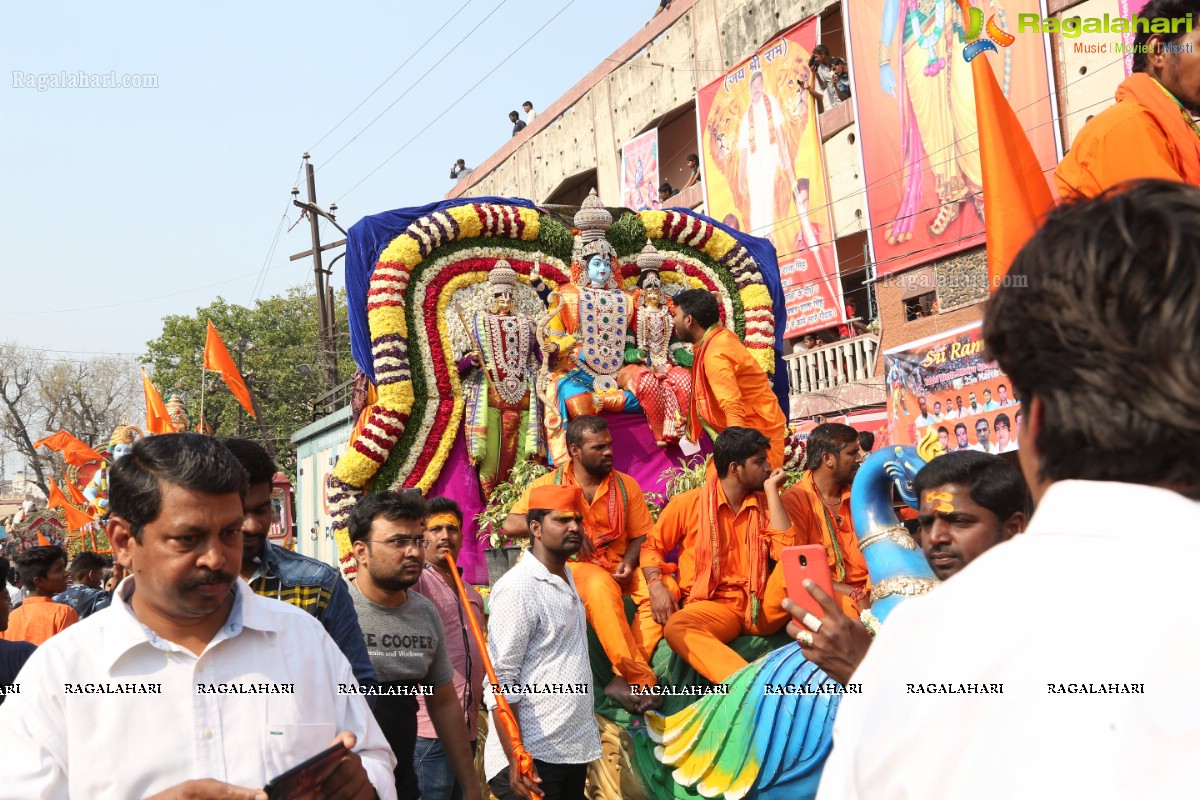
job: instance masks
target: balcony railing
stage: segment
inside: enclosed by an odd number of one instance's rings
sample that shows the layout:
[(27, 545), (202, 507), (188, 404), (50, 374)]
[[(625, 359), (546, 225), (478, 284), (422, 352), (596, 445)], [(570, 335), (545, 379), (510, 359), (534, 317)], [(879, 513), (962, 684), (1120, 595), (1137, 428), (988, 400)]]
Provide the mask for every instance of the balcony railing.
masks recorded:
[(826, 391), (844, 384), (867, 383), (874, 377), (876, 358), (879, 342), (877, 334), (869, 334), (854, 338), (842, 340), (810, 350), (797, 352), (784, 356), (788, 366), (790, 395), (798, 395)]

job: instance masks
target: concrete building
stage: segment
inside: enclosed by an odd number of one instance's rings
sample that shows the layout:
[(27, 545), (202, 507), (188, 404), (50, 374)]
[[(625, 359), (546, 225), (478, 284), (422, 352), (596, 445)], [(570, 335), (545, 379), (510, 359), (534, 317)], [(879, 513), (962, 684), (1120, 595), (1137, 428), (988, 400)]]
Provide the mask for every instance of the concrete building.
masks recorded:
[[(836, 56), (848, 56), (842, 3), (830, 0), (676, 0), (669, 11), (659, 15), (546, 109), (519, 135), (510, 140), (447, 193), (447, 198), (491, 195), (525, 197), (544, 203), (578, 204), (594, 186), (604, 198), (620, 197), (621, 146), (644, 131), (658, 128), (662, 178), (681, 186), (687, 154), (700, 151), (697, 140), (696, 93), (778, 34), (814, 15), (819, 17), (818, 39)], [(791, 387), (791, 419), (842, 414), (885, 404), (882, 351), (978, 321), (987, 297), (986, 262), (981, 246), (876, 281), (868, 243), (867, 196), (855, 103), (845, 102), (821, 114), (819, 119), (844, 296), (864, 319), (878, 319), (880, 331), (807, 351), (786, 353)], [(1125, 74), (1110, 54), (1076, 52), (1070, 40), (1053, 33), (1049, 40), (1050, 85), (1057, 118), (1057, 157), (1088, 119), (1112, 103), (1114, 90)], [(1048, 11), (1053, 17), (1119, 15), (1118, 0), (1047, 0)], [(703, 189), (698, 185), (671, 200), (676, 205), (704, 211)]]

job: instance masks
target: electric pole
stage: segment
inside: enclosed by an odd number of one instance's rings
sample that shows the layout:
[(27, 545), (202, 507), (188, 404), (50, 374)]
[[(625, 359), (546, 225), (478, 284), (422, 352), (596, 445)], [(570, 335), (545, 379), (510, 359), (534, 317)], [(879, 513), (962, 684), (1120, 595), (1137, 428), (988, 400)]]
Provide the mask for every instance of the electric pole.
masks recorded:
[(292, 189), (293, 204), (306, 212), (309, 218), (312, 249), (308, 251), (291, 256), (292, 262), (312, 255), (318, 307), (319, 338), (321, 343), (323, 383), (326, 391), (332, 391), (338, 384), (337, 348), (336, 343), (336, 321), (333, 302), (333, 295), (329, 280), (332, 271), (323, 266), (322, 252), (347, 244), (345, 239), (325, 245), (321, 245), (319, 217), (325, 218), (346, 236), (346, 231), (338, 225), (332, 212), (336, 210), (336, 206), (331, 206), (330, 211), (326, 211), (317, 206), (314, 170), (308, 154), (303, 155), (307, 185), (307, 203), (298, 199), (299, 189)]

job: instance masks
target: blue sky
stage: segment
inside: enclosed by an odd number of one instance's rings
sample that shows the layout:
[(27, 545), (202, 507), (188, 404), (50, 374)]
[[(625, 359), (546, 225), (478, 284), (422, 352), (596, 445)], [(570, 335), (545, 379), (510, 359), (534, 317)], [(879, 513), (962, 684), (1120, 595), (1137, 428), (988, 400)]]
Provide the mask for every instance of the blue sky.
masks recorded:
[[(450, 186), (449, 167), (460, 156), (473, 166), (491, 155), (511, 135), (506, 113), (528, 98), (542, 110), (645, 25), (657, 4), (651, 0), (598, 3), (576, 0), (510, 60), (507, 56), (569, 0), (449, 0), (443, 3), (323, 3), (270, 1), (247, 3), (37, 3), (6, 5), (0, 46), (0, 232), (4, 245), (0, 307), (0, 340), (50, 350), (48, 358), (77, 359), (84, 352), (140, 353), (160, 333), (162, 316), (192, 312), (218, 296), (243, 305), (311, 280), (311, 261), (288, 263), (288, 255), (310, 248), (307, 222), (282, 236), (266, 260), (283, 213), (294, 224), (300, 210), (289, 205), (304, 151), (313, 146), (449, 19), (456, 17), (347, 121), (312, 149), (320, 204), (338, 200), (338, 220), (345, 228), (365, 215), (440, 199)], [(158, 89), (13, 89), (14, 73), (109, 73), (157, 76)], [(448, 112), (367, 181), (350, 189), (447, 108)], [(409, 93), (330, 162), (329, 157), (408, 89)], [(413, 88), (418, 77), (449, 52), (449, 57)], [(496, 12), (462, 43), (458, 41), (496, 7)], [(482, 77), (485, 81), (463, 100), (456, 100)], [(341, 237), (328, 227), (324, 241)]]

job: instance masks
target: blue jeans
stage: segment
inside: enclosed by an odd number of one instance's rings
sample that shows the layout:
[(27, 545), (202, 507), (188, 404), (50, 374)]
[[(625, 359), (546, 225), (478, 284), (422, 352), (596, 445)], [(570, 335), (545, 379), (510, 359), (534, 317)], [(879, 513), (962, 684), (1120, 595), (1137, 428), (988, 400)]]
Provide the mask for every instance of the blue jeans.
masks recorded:
[[(417, 737), (413, 758), (413, 766), (417, 776), (422, 800), (462, 800), (462, 790), (457, 781), (455, 773), (438, 738)], [(476, 741), (469, 742), (473, 756), (476, 749)]]

